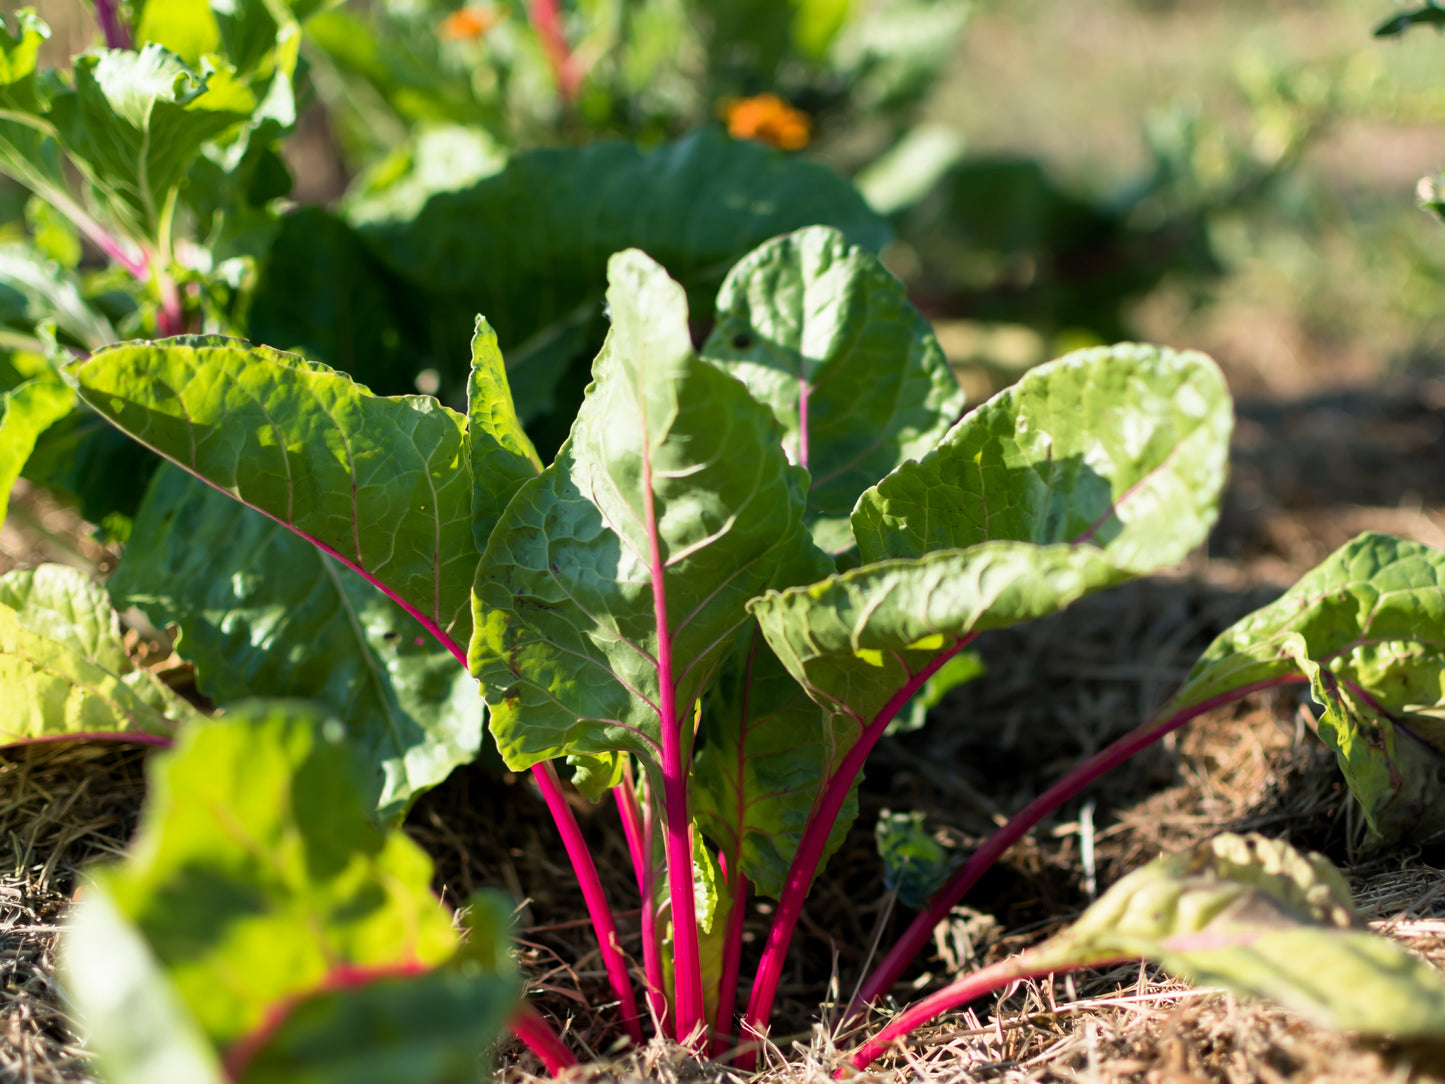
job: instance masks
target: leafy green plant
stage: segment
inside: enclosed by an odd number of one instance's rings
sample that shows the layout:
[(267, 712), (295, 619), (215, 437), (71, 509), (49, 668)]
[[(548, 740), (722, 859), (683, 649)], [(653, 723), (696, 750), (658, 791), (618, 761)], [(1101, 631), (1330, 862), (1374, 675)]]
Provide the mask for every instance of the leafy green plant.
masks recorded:
[[(770, 240), (734, 268), (720, 290), (717, 321), (701, 351), (693, 348), (686, 290), (644, 253), (628, 250), (608, 263), (610, 329), (570, 435), (545, 468), (520, 424), (494, 332), (478, 321), (465, 415), (422, 396), (381, 397), (320, 363), (230, 338), (200, 337), (119, 344), (67, 365), (66, 376), (91, 408), (216, 490), (254, 509), (379, 590), (477, 678), (497, 745), (509, 768), (533, 771), (577, 870), (626, 1031), (640, 1037), (642, 1021), (610, 908), (563, 796), (555, 762), (566, 759), (583, 794), (613, 797), (623, 818), (641, 897), (645, 1002), (668, 1036), (718, 1052), (766, 1030), (785, 955), (811, 882), (856, 815), (854, 791), (868, 754), (934, 679), (977, 677), (964, 651), (979, 633), (1057, 611), (1083, 595), (1175, 563), (1205, 536), (1223, 481), (1232, 411), (1220, 374), (1205, 356), (1130, 345), (1082, 351), (1045, 366), (955, 422), (961, 399), (929, 330), (870, 253), (825, 228)], [(1401, 684), (1402, 666), (1428, 684), (1429, 658), (1403, 639), (1439, 585), (1434, 551), (1367, 535), (1277, 603), (1223, 635), (1161, 715), (1079, 768), (1020, 814), (935, 893), (914, 929), (931, 925), (1014, 839), (1107, 769), (1207, 709), (1273, 685), (1308, 682), (1327, 709), (1322, 727), (1361, 780), (1397, 780), (1398, 758), (1379, 771), (1351, 735), (1429, 690)], [(753, 894), (778, 899), (745, 1009), (738, 1015), (743, 915)], [(884, 993), (918, 948), (911, 929), (859, 995), (863, 1003)], [(512, 1024), (555, 1068), (570, 1058), (535, 1017)], [(125, 561), (149, 561), (168, 546), (143, 517)], [(1225, 954), (1220, 979), (1258, 993), (1251, 970)], [(375, 773), (368, 795), (384, 812), (406, 802)], [(1157, 951), (1123, 933), (1108, 957)], [(1388, 832), (1390, 803), (1416, 794), (1384, 792), (1374, 822)], [(167, 599), (196, 593), (182, 576)]]

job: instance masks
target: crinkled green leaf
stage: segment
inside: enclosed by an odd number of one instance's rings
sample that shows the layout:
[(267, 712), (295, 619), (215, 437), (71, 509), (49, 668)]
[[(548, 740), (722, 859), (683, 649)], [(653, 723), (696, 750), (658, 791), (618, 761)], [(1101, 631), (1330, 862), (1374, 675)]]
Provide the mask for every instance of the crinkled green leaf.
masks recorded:
[(919, 557), (930, 551), (1004, 538), (1040, 544), (1072, 542), (1102, 547), (1115, 567), (1140, 575), (1177, 562), (1202, 541), (1215, 518), (1226, 467), (1233, 408), (1219, 368), (1203, 354), (1126, 344), (1080, 351), (1028, 372), (1021, 380), (967, 415), (932, 453), (901, 466), (861, 497), (851, 520), (864, 562), (893, 557)]
[(75, 399), (70, 390), (50, 373), (44, 373), (0, 394), (0, 523), (4, 522), (11, 490), (29, 458), (39, 436), (52, 424), (71, 411)]
[(386, 819), (400, 816), (415, 797), (478, 755), (485, 710), (475, 683), (454, 658), (397, 605), (369, 583), (282, 526), (177, 469), (166, 466), (155, 479), (109, 589), (122, 606), (138, 605), (155, 625), (179, 627), (178, 652), (196, 666), (197, 686), (221, 707), (251, 696), (287, 696), (312, 700), (344, 721), (350, 742), (371, 765), (378, 811)]
[(884, 865), (883, 882), (888, 890), (897, 893), (900, 901), (908, 908), (921, 908), (944, 883), (962, 857), (947, 850), (933, 838), (924, 826), (925, 816), (920, 812), (895, 813), (886, 809), (881, 811), (875, 829), (875, 840)]
[(831, 715), (838, 745), (846, 751), (861, 731), (942, 652), (952, 649), (968, 634), (1053, 614), (1087, 593), (1130, 578), (1112, 564), (1102, 550), (1087, 545), (1038, 545), (998, 540), (962, 550), (940, 550), (915, 560), (892, 560), (867, 565), (811, 585), (769, 592), (749, 605), (765, 637), (786, 668)]
[[(681, 723), (747, 620), (745, 602), (771, 581), (784, 545), (796, 538), (803, 499), (803, 473), (787, 466), (774, 422), (737, 381), (698, 359), (691, 348), (684, 291), (647, 256), (633, 250), (614, 257), (609, 269), (612, 330), (595, 366), (593, 384), (556, 463), (518, 490), (491, 536), (474, 585), (475, 624), (469, 663), (483, 685), (500, 751), (513, 770), (565, 755), (631, 751), (655, 760), (659, 754), (661, 688), (670, 679)], [(654, 589), (659, 582), (665, 589), (667, 629), (655, 622)], [(672, 674), (662, 676), (658, 650), (665, 634), (671, 652)]]
[(71, 649), (98, 666), (117, 674), (123, 674), (132, 668), (125, 649), (118, 617), (105, 590), (76, 568), (48, 563), (32, 569), (12, 571), (0, 577), (0, 603), (11, 608), (25, 627)]
[[(64, 945), (65, 982), (90, 1032), (90, 1045), (113, 1084), (139, 1084), (182, 1079), (177, 1075), (143, 1075), (177, 1053), (209, 1074), (223, 1054), (229, 1079), (295, 1081), (383, 1079), (348, 1075), (360, 1061), (389, 1066), (409, 1055), (418, 1082), (457, 1080), (448, 1067), (474, 1065), (514, 991), (511, 979), (485, 967), (484, 955), (460, 950), (450, 918), (430, 890), (431, 862), (401, 832), (383, 832), (370, 820), (368, 765), (347, 746), (342, 726), (301, 705), (272, 702), (240, 707), (227, 718), (186, 728), (173, 751), (152, 760), (151, 796), (127, 861), (98, 871), (76, 918), (81, 934)], [(378, 1014), (418, 1013), (425, 1004), (433, 1021), (427, 1031), (378, 1023)], [(151, 993), (135, 1001), (121, 995), (143, 985)], [(158, 1021), (146, 1010), (159, 1000), (167, 1015)], [(399, 1004), (409, 992), (422, 1000), (406, 1009)]]
[(820, 165), (705, 130), (645, 154), (629, 144), (602, 140), (582, 147), (535, 150), (515, 157), (504, 170), (465, 191), (435, 194), (413, 219), (368, 224), (364, 231), (378, 253), (418, 291), (416, 302), (428, 311), (435, 357), (455, 358), (478, 310), (487, 314), (506, 354), (519, 413), (526, 422), (552, 409), (556, 384), (573, 359), (596, 346), (608, 255), (632, 245), (645, 250), (688, 288), (692, 313), (701, 320), (711, 312), (712, 295), (728, 266), (767, 237), (811, 223), (838, 226), (853, 242), (875, 250), (887, 239), (887, 225), (870, 211), (848, 183)]
[(37, 77), (36, 64), (39, 48), (50, 35), (49, 27), (36, 17), (32, 9), (23, 9), (11, 15), (0, 16), (0, 171), (48, 198), (67, 197), (67, 181), (53, 126), (46, 115), (49, 109), (48, 90), (42, 87)]
[(1445, 1036), (1445, 980), (1434, 968), (1388, 939), (1363, 929), (1342, 876), (1322, 856), (1297, 852), (1287, 844), (1257, 836), (1222, 835), (1180, 856), (1161, 858), (1125, 877), (1088, 909), (1073, 926), (1019, 958), (1031, 969), (1052, 965), (1065, 968), (1124, 957), (1148, 956), (1172, 973), (1199, 983), (1223, 986), (1243, 996), (1269, 998), (1330, 1028), (1400, 1038)]
[(1440, 778), (1445, 739), (1442, 706), (1445, 696), (1445, 553), (1425, 545), (1369, 532), (1352, 540), (1299, 580), (1282, 598), (1239, 621), (1211, 644), (1160, 717), (1196, 707), (1247, 687), (1297, 674), (1310, 679), (1316, 700), (1327, 709), (1318, 726), (1321, 738), (1333, 749), (1376, 842), (1392, 842), (1406, 835), (1424, 839), (1445, 829), (1445, 789)]
[(426, 396), (379, 397), (323, 365), (238, 340), (200, 337), (126, 344), (103, 350), (68, 367), (85, 401), (138, 440), (245, 503), (286, 524), (376, 583), (457, 644), (466, 644), (470, 627), (468, 596), (477, 560), (470, 523), (472, 484), (465, 442), (465, 419)]
[(135, 237), (155, 237), (176, 190), (204, 144), (246, 121), (256, 103), (251, 93), (226, 70), (200, 75), (171, 51), (151, 43), (137, 51), (105, 50), (79, 55), (74, 62), (74, 89), (55, 98), (49, 115), (70, 154), (114, 216)]
[(908, 301), (905, 290), (873, 254), (829, 227), (810, 227), (765, 243), (732, 268), (717, 298), (717, 320), (703, 355), (743, 381), (755, 398), (769, 406), (785, 430), (784, 444), (791, 460), (808, 468), (812, 477), (806, 520), (819, 546), (833, 553), (854, 545), (848, 519), (860, 495), (886, 473), (932, 449), (962, 413), (965, 398), (929, 326)]
[[(177, 723), (190, 721), (197, 713), (146, 670), (112, 670), (91, 660), (86, 650), (53, 639), (30, 628), (14, 608), (0, 603), (0, 696), (7, 707), (0, 722), (0, 744), (67, 735), (130, 733), (165, 736), (173, 732)], [(53, 614), (37, 614), (32, 620), (45, 628)]]
[(472, 526), (478, 552), (485, 550), (490, 534), (518, 487), (542, 472), (542, 464), (517, 415), (495, 333), (485, 319), (479, 316), (472, 342), (472, 369), (468, 387), (468, 441), (473, 482)]

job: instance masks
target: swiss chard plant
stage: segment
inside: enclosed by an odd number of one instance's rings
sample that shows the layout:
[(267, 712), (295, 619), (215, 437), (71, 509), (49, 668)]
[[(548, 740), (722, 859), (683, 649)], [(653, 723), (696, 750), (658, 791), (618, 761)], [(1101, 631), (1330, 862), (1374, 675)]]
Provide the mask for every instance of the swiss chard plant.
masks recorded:
[[(1206, 536), (1224, 479), (1232, 409), (1221, 375), (1206, 356), (1130, 344), (1069, 354), (968, 412), (929, 328), (875, 257), (834, 230), (813, 227), (765, 242), (726, 276), (706, 342), (694, 346), (687, 290), (640, 250), (608, 261), (608, 333), (569, 435), (546, 467), (521, 424), (493, 328), (477, 320), (464, 414), (423, 395), (381, 397), (330, 366), (238, 339), (204, 335), (117, 344), (66, 365), (65, 378), (88, 407), (176, 465), (154, 480), (112, 590), (181, 630), (180, 646), (233, 718), (202, 724), (174, 704), (77, 721), (74, 707), (138, 685), (123, 657), (77, 641), (39, 590), (2, 597), (13, 631), (0, 674), (39, 683), (59, 707), (22, 718), (11, 741), (111, 730), (182, 745), (157, 763), (157, 796), (133, 858), (103, 878), (89, 921), (126, 934), (129, 971), (163, 987), (166, 1025), (136, 1030), (124, 1022), (138, 992), (78, 995), (99, 1049), (119, 1067), (179, 1047), (236, 1078), (316, 1057), (331, 1066), (354, 1032), (423, 987), (434, 1080), (480, 1039), (461, 1022), (508, 980), (496, 957), (497, 924), (471, 932), (489, 963), (432, 930), (440, 912), (394, 894), (426, 876), (412, 858), (404, 875), (383, 862), (398, 837), (362, 825), (367, 811), (394, 820), (415, 794), (479, 751), (481, 707), (503, 761), (535, 777), (579, 877), (624, 1031), (638, 1041), (649, 1018), (675, 1040), (752, 1065), (810, 884), (857, 816), (856, 789), (869, 753), (891, 728), (916, 723), (923, 701), (980, 672), (967, 647), (980, 633), (1055, 612), (1087, 594), (1176, 563)], [(934, 925), (1006, 848), (1103, 772), (1199, 714), (1268, 686), (1307, 683), (1324, 710), (1320, 722), (1382, 839), (1434, 802), (1429, 712), (1444, 699), (1434, 641), (1445, 554), (1380, 536), (1365, 536), (1215, 642), (1165, 709), (1039, 796), (932, 893), (918, 919), (860, 989), (859, 1006), (887, 995)], [(1252, 904), (1223, 927), (1189, 903), (1141, 933), (1126, 903), (1154, 874), (1139, 874), (1099, 902), (1064, 949), (1047, 947), (964, 988), (970, 998), (1018, 975), (1136, 955), (1290, 1001), (1290, 978), (1264, 983), (1251, 952), (1191, 955), (1192, 937), (1253, 944)], [(616, 803), (635, 869), (642, 930), (640, 968), (623, 956), (614, 915), (563, 791), (559, 765), (586, 796)], [(305, 913), (297, 966), (208, 1003), (207, 983), (233, 984), (236, 959)], [(320, 698), (330, 713), (245, 701), (245, 692), (295, 693), (328, 684), (307, 671), (305, 646), (331, 644), (350, 664)], [(523, 1008), (509, 1024), (555, 1070), (573, 1058), (540, 1016)], [(744, 983), (743, 917), (760, 896), (777, 901), (750, 983)], [(94, 984), (100, 941), (82, 928), (70, 952), (73, 985)], [(1338, 924), (1313, 891), (1268, 888), (1300, 920)], [(1366, 987), (1346, 983), (1332, 1017), (1343, 1027), (1386, 1031), (1349, 1001)], [(1377, 982), (1399, 963), (1387, 948), (1340, 951)], [(1172, 898), (1196, 890), (1204, 857), (1156, 875)], [(209, 777), (254, 769), (273, 790), (231, 794)], [(82, 656), (70, 673), (29, 662), (39, 644)], [(1230, 916), (1244, 889), (1203, 886), (1214, 913)], [(317, 805), (324, 775), (348, 777), (347, 798)], [(1440, 997), (1434, 973), (1414, 967), (1404, 979)], [(206, 787), (209, 814), (189, 813), (185, 794)], [(102, 597), (84, 603), (97, 628), (112, 619)], [(444, 667), (422, 650), (429, 639), (452, 660)], [(852, 1058), (861, 1067), (882, 1049), (875, 1041)]]

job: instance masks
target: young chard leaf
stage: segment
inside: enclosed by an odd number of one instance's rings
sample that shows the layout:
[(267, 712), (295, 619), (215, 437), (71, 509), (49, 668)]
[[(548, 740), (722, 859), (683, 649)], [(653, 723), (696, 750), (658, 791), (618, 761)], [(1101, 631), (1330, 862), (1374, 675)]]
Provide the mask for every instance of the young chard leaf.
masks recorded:
[(1021, 979), (1139, 957), (1155, 960), (1171, 973), (1201, 983), (1222, 986), (1244, 996), (1271, 999), (1329, 1028), (1397, 1038), (1435, 1038), (1445, 1034), (1445, 981), (1435, 969), (1394, 942), (1362, 927), (1343, 877), (1320, 855), (1299, 853), (1285, 843), (1258, 836), (1222, 835), (1183, 855), (1161, 858), (1126, 876), (1083, 913), (1073, 926), (1031, 950), (968, 976), (910, 1008), (848, 1059), (855, 1068), (864, 1068), (892, 1042), (937, 1015)]
[(71, 156), (115, 219), (136, 239), (159, 235), (172, 198), (204, 144), (242, 125), (257, 104), (250, 91), (237, 82), (229, 69), (199, 75), (171, 51), (152, 43), (139, 51), (105, 50), (81, 55), (74, 60), (74, 89), (55, 96), (49, 116)]
[(1297, 673), (1310, 681), (1315, 699), (1326, 709), (1317, 726), (1321, 738), (1333, 750), (1377, 844), (1393, 842), (1404, 836), (1426, 838), (1445, 829), (1445, 793), (1440, 770), (1445, 753), (1445, 731), (1437, 706), (1445, 701), (1445, 639), (1439, 634), (1445, 606), (1445, 553), (1425, 545), (1369, 532), (1345, 544), (1275, 602), (1251, 614), (1220, 635), (1198, 660), (1182, 688), (1159, 715), (1164, 717), (1261, 682)]
[(136, 519), (132, 542), (107, 587), (121, 606), (138, 605), (158, 627), (179, 627), (178, 652), (196, 666), (197, 686), (221, 707), (255, 695), (311, 699), (345, 722), (349, 739), (373, 768), (377, 810), (384, 819), (400, 817), (418, 794), (442, 781), (455, 766), (474, 760), (481, 745), (484, 708), (473, 679), (395, 603), (352, 571), (282, 526), (172, 466), (160, 470)]
[[(649, 257), (630, 251), (614, 257), (609, 272), (613, 329), (594, 368), (594, 382), (557, 461), (518, 490), (493, 532), (476, 577), (470, 661), (491, 707), (491, 727), (506, 762), (515, 770), (570, 754), (636, 753), (655, 763), (660, 754), (663, 728), (679, 726), (746, 620), (745, 602), (771, 581), (785, 543), (798, 531), (804, 475), (786, 464), (772, 420), (740, 383), (700, 361), (691, 349), (684, 292)], [(665, 584), (667, 628), (658, 628), (654, 591)], [(677, 707), (674, 718), (660, 719), (664, 684)], [(662, 652), (670, 653), (671, 674), (662, 674)]]
[(134, 668), (124, 652), (118, 620), (105, 594), (74, 569), (43, 565), (38, 569), (12, 572), (0, 578), (0, 693), (7, 707), (0, 729), (0, 744), (52, 738), (127, 734), (138, 740), (163, 738), (200, 715), (151, 673)]
[(884, 886), (897, 894), (901, 903), (910, 908), (921, 908), (930, 896), (944, 883), (962, 856), (947, 850), (932, 837), (925, 827), (925, 817), (920, 811), (896, 813), (882, 809), (875, 830), (875, 839), (884, 867)]
[(477, 561), (470, 520), (472, 488), (464, 418), (425, 396), (379, 397), (325, 366), (270, 349), (216, 336), (115, 345), (67, 367), (87, 403), (130, 435), (233, 497), (285, 524), (380, 587), (462, 658), (470, 631), (469, 592)]
[(911, 307), (904, 289), (873, 254), (829, 227), (810, 227), (764, 243), (732, 268), (717, 297), (717, 321), (702, 354), (743, 381), (756, 399), (768, 405), (784, 428), (784, 444), (791, 460), (809, 469), (812, 480), (805, 519), (817, 544), (832, 553), (854, 545), (848, 519), (860, 494), (902, 463), (928, 452), (957, 420), (966, 400), (927, 322)]
[[(431, 864), (422, 851), (399, 832), (382, 832), (370, 820), (368, 767), (346, 747), (341, 726), (300, 705), (254, 703), (221, 720), (186, 727), (174, 751), (152, 761), (152, 797), (127, 861), (95, 873), (63, 948), (63, 978), (90, 1032), (91, 1047), (112, 1084), (151, 1084), (156, 1080), (324, 1081), (389, 1079), (383, 1076), (347, 1076), (361, 1062), (392, 1066), (405, 1050), (413, 1057), (407, 1079), (441, 1082), (457, 1079), (457, 1066), (472, 1066), (515, 999), (515, 979), (498, 971), (493, 944), (501, 932), (488, 930), (477, 953), (460, 947), (450, 919), (430, 890)], [(381, 1013), (396, 1012), (414, 995), (423, 999), (431, 1022), (423, 1033), (375, 1023)], [(180, 1078), (165, 1072), (167, 1056), (179, 1053), (198, 1075)]]

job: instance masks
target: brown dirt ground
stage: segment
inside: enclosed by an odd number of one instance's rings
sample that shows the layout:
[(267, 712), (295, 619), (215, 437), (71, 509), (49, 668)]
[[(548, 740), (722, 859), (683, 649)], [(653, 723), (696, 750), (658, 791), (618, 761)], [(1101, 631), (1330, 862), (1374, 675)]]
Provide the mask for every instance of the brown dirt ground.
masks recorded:
[[(1428, 374), (1337, 394), (1241, 407), (1231, 489), (1209, 549), (1170, 574), (1088, 599), (1058, 617), (981, 640), (988, 676), (946, 700), (924, 730), (884, 743), (870, 763), (860, 824), (813, 891), (785, 979), (760, 1081), (822, 1080), (854, 1039), (824, 1027), (857, 983), (872, 948), (907, 921), (883, 887), (869, 829), (880, 808), (919, 808), (944, 842), (966, 850), (1073, 763), (1139, 722), (1165, 698), (1212, 636), (1271, 598), (1342, 541), (1364, 529), (1383, 529), (1440, 545), (1444, 540), (1445, 384)], [(964, 969), (1011, 954), (1068, 921), (1087, 901), (1088, 878), (1103, 887), (1140, 862), (1226, 829), (1254, 829), (1323, 851), (1346, 869), (1366, 917), (1445, 967), (1445, 852), (1407, 848), (1368, 858), (1358, 854), (1359, 829), (1332, 761), (1310, 734), (1308, 713), (1296, 695), (1280, 693), (1205, 717), (1110, 776), (1074, 802), (1011, 853), (960, 908), (895, 995), (901, 1003)], [(878, 1063), (870, 1080), (1077, 1081), (1153, 1084), (1301, 1080), (1368, 1082), (1445, 1080), (1441, 1052), (1364, 1042), (1322, 1031), (1285, 1012), (1175, 982), (1148, 967), (1130, 966), (1021, 985), (1009, 996), (939, 1022)], [(0, 916), (0, 1081), (91, 1081), (53, 979), (54, 941), (83, 864), (121, 852), (144, 789), (139, 750), (48, 747), (0, 755)], [(607, 988), (570, 870), (561, 858), (541, 803), (525, 779), (494, 780), (468, 769), (423, 799), (407, 830), (436, 857), (438, 889), (453, 903), (486, 884), (522, 899), (520, 955), (537, 1003), (594, 1062), (577, 1079), (741, 1080), (722, 1066), (694, 1067), (663, 1044), (617, 1056), (616, 1033), (589, 1021), (583, 1005), (607, 1001)], [(102, 572), (114, 556), (89, 542), (63, 510), (22, 487), (0, 540), (0, 566), (57, 558)], [(625, 847), (609, 809), (582, 816), (623, 928), (624, 949), (636, 952), (637, 934)], [(498, 1053), (500, 1081), (523, 1084), (541, 1069), (528, 1053), (506, 1043)], [(1083, 868), (1081, 840), (1092, 834), (1094, 869)], [(748, 927), (752, 947), (765, 936), (765, 916)]]

